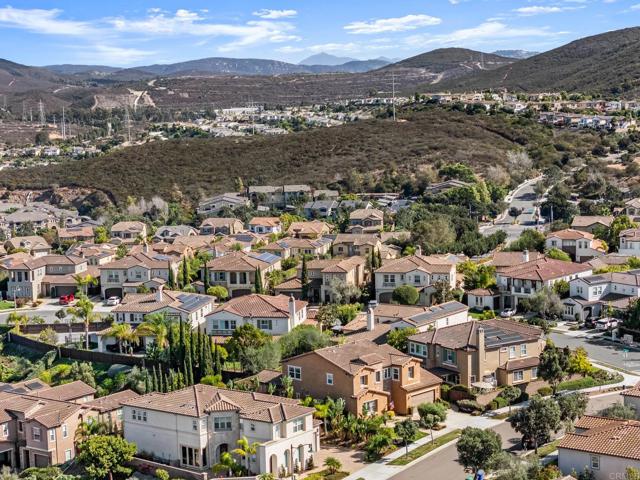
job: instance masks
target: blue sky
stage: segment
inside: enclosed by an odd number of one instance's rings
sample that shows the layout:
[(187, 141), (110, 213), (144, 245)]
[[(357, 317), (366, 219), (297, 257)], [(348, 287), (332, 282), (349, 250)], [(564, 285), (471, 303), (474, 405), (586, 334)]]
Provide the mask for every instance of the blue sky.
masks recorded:
[(318, 52), (358, 58), (405, 57), (442, 47), (465, 47), (489, 52), (500, 49), (548, 50), (578, 38), (606, 31), (640, 24), (640, 0), (333, 0), (276, 1), (266, 0), (157, 1), (123, 0), (82, 1), (78, 0), (20, 0), (7, 5), (0, 0), (0, 57), (31, 65), (63, 63), (102, 64), (127, 67), (155, 63), (168, 63), (212, 56), (277, 59), (294, 62)]

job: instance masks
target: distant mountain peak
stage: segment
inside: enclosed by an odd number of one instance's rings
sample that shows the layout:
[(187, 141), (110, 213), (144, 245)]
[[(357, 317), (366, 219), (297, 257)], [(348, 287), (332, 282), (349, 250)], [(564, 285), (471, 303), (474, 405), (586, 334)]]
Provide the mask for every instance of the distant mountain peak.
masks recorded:
[(316, 65), (335, 66), (358, 60), (353, 58), (347, 57), (340, 57), (324, 52), (320, 52), (320, 53), (312, 55), (298, 62), (298, 65)]

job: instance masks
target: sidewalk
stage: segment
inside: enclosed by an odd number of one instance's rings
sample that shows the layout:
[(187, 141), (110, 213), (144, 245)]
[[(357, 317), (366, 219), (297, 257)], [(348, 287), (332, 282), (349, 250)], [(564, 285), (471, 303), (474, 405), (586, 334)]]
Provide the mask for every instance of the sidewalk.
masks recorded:
[[(424, 455), (406, 465), (388, 465), (390, 461), (405, 455), (406, 449), (402, 447), (379, 460), (373, 463), (367, 464), (361, 469), (350, 474), (345, 480), (356, 480), (360, 479), (369, 480), (378, 480), (388, 478), (402, 471), (417, 462), (451, 445), (451, 443), (447, 443)], [(474, 417), (469, 415), (454, 411), (449, 411), (447, 419), (444, 423), (446, 424), (446, 428), (433, 432), (434, 439), (438, 438), (443, 435), (458, 429), (462, 429), (466, 427), (473, 427), (485, 429), (493, 427), (505, 421), (483, 416)], [(420, 446), (431, 442), (431, 434), (428, 435), (409, 445), (409, 452)]]

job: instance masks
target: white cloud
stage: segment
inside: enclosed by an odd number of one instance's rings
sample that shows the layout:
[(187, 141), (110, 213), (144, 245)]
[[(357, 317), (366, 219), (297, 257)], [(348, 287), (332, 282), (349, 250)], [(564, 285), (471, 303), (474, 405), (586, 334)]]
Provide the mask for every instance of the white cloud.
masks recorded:
[(635, 11), (636, 10), (640, 10), (640, 4), (635, 4), (631, 6), (630, 9)]
[(90, 33), (94, 30), (89, 23), (70, 20), (64, 20), (59, 18), (62, 11), (58, 9), (19, 9), (8, 6), (0, 9), (0, 25), (26, 30), (36, 33), (50, 35), (66, 35), (70, 36), (85, 35)]
[(570, 7), (548, 6), (529, 6), (525, 7), (521, 7), (513, 10), (521, 16), (531, 16), (545, 14), (559, 13), (578, 9), (579, 8), (585, 8), (583, 7)]
[(447, 34), (431, 35), (414, 35), (406, 38), (405, 40), (408, 45), (415, 47), (425, 46), (434, 44), (447, 46), (448, 45), (463, 45), (476, 44), (497, 39), (525, 37), (543, 37), (555, 34), (547, 28), (523, 27), (525, 28), (514, 28), (500, 22), (485, 22), (475, 27), (464, 29), (460, 29)]
[(77, 57), (77, 61), (84, 63), (96, 63), (120, 66), (126, 66), (134, 64), (153, 56), (158, 52), (137, 49), (98, 44), (99, 45), (90, 45), (86, 47), (71, 47), (69, 48), (79, 50)]
[(298, 12), (292, 9), (282, 10), (262, 9), (257, 11), (253, 12), (253, 15), (266, 19), (272, 19), (291, 18), (296, 16)]
[(417, 15), (407, 15), (403, 17), (390, 18), (367, 21), (358, 21), (347, 24), (344, 28), (347, 32), (354, 34), (375, 34), (385, 32), (398, 32), (416, 29), (420, 27), (437, 25), (441, 23), (441, 19), (433, 16), (419, 14)]

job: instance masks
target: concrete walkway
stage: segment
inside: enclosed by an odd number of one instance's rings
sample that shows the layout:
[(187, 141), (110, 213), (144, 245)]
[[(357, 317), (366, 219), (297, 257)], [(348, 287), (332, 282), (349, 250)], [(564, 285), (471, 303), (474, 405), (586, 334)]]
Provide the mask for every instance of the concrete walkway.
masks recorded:
[[(432, 455), (452, 444), (449, 442), (422, 456), (407, 465), (388, 465), (391, 461), (406, 454), (406, 449), (402, 447), (381, 459), (373, 463), (368, 464), (361, 469), (356, 471), (348, 476), (345, 480), (355, 480), (359, 479), (370, 480), (377, 480), (389, 478), (407, 468), (414, 463), (423, 459), (428, 455)], [(446, 428), (433, 432), (434, 439), (438, 438), (447, 433), (467, 427), (473, 427), (485, 429), (495, 426), (505, 421), (483, 416), (476, 417), (450, 410), (445, 422)], [(428, 435), (409, 445), (409, 452), (420, 446), (431, 442), (431, 437), (429, 433)]]

